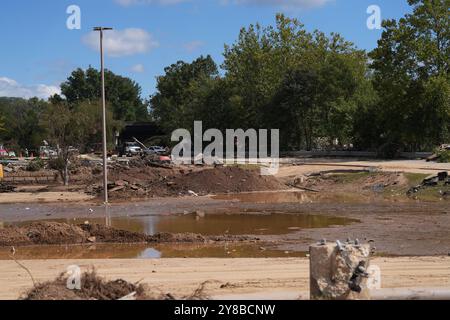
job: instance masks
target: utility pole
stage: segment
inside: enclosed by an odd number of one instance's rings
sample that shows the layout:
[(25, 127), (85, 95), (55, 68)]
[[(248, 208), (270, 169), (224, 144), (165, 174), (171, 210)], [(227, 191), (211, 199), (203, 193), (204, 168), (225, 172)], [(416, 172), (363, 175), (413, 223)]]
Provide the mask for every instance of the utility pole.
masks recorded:
[(103, 43), (103, 31), (112, 30), (112, 28), (104, 27), (95, 27), (94, 31), (100, 31), (100, 44), (101, 66), (101, 73), (102, 89), (101, 87), (102, 95), (102, 112), (103, 134), (103, 175), (104, 197), (104, 203), (108, 204), (109, 201), (108, 196), (108, 179), (107, 156), (107, 137), (106, 114), (106, 109), (105, 86), (104, 64)]

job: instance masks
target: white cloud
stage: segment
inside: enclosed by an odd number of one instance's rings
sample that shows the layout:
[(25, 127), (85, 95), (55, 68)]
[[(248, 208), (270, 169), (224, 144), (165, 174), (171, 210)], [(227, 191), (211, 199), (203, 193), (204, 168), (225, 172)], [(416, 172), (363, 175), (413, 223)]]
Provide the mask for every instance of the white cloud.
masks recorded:
[(9, 97), (14, 97), (27, 98), (37, 97), (43, 99), (47, 99), (51, 96), (55, 94), (60, 94), (60, 88), (56, 86), (51, 86), (42, 84), (27, 86), (20, 84), (16, 81), (12, 79), (5, 77), (0, 77), (0, 96)]
[(145, 71), (145, 66), (142, 64), (136, 64), (131, 67), (131, 71), (135, 73), (144, 73)]
[(191, 0), (115, 0), (116, 3), (122, 6), (129, 7), (127, 6), (138, 5), (152, 4), (165, 5), (170, 5), (177, 4), (185, 2), (189, 2)]
[[(104, 48), (107, 55), (114, 57), (126, 56), (145, 53), (159, 46), (158, 42), (154, 40), (152, 35), (143, 29), (135, 28), (129, 28), (122, 30), (116, 30), (106, 31), (104, 34)], [(93, 31), (82, 38), (83, 43), (92, 49), (99, 51), (99, 36), (98, 32)]]
[(221, 0), (222, 4), (227, 4), (231, 3), (234, 4), (267, 6), (273, 6), (280, 7), (286, 9), (308, 9), (322, 6), (334, 0)]
[(199, 49), (204, 46), (204, 42), (197, 40), (183, 44), (184, 49), (188, 52), (191, 53), (198, 50)]

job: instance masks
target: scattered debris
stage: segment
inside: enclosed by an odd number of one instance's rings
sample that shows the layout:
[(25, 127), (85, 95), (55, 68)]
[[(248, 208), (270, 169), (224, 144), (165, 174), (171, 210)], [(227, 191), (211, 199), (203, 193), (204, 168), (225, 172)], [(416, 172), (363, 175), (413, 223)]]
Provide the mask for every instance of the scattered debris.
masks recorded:
[(193, 196), (198, 197), (199, 195), (193, 191), (192, 190), (188, 190), (188, 194)]
[[(286, 190), (287, 186), (272, 176), (261, 176), (259, 170), (252, 169), (248, 170), (237, 167), (221, 167), (206, 169), (201, 168), (179, 169), (156, 168), (147, 166), (135, 167), (134, 161), (139, 160), (131, 160), (129, 169), (113, 168), (110, 173), (110, 178), (116, 182), (109, 184), (108, 188), (113, 199), (125, 199), (147, 197), (190, 196), (196, 197), (210, 194), (227, 193), (234, 193), (259, 191)], [(103, 188), (100, 175), (93, 177), (92, 183), (87, 183), (89, 186), (85, 189), (87, 194), (99, 196), (103, 193)], [(88, 177), (84, 181), (89, 182)]]
[(2, 183), (0, 183), (0, 193), (10, 193), (15, 191), (16, 187), (14, 186), (9, 185)]
[[(421, 184), (413, 187), (408, 190), (407, 193), (408, 196), (411, 196), (420, 192), (422, 189), (430, 187), (436, 187), (440, 185), (446, 186), (450, 185), (450, 180), (448, 172), (441, 172), (437, 174), (439, 175), (433, 175), (428, 177), (423, 180)], [(445, 197), (447, 193), (447, 191), (438, 190), (440, 194)]]
[(55, 280), (37, 285), (23, 296), (22, 300), (143, 300), (151, 298), (146, 293), (147, 289), (142, 285), (133, 284), (121, 279), (113, 281), (107, 281), (98, 276), (95, 270), (82, 274), (81, 283), (81, 290), (71, 290), (67, 288), (67, 277), (64, 273)]

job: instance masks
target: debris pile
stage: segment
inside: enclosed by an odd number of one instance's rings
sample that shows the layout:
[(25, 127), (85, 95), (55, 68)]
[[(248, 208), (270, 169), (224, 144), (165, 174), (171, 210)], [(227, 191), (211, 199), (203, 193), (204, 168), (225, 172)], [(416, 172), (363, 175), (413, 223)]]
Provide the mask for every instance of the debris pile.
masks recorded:
[[(259, 170), (248, 170), (237, 167), (219, 167), (215, 168), (198, 170), (194, 169), (171, 169), (143, 167), (145, 168), (133, 168), (111, 172), (110, 178), (116, 181), (108, 185), (109, 193), (113, 199), (123, 199), (147, 197), (190, 196), (198, 196), (210, 194), (260, 191), (283, 190), (288, 187), (272, 176), (261, 176)], [(93, 195), (100, 195), (103, 191), (103, 186), (98, 182), (87, 187), (86, 192)]]
[(444, 144), (439, 147), (433, 155), (428, 158), (427, 157), (427, 162), (431, 162), (432, 161), (442, 163), (446, 163), (450, 162), (450, 145), (447, 144), (447, 145)]
[(439, 190), (442, 196), (447, 197), (445, 196), (450, 196), (450, 181), (450, 177), (448, 172), (441, 172), (437, 174), (439, 175), (433, 175), (428, 177), (423, 180), (421, 184), (413, 187), (408, 190), (407, 195), (409, 196), (413, 196), (417, 194), (422, 190), (433, 187), (444, 187), (441, 189), (448, 188), (449, 190)]
[(370, 170), (333, 170), (322, 172), (314, 173), (307, 175), (297, 176), (287, 184), (295, 188), (313, 192), (324, 192), (371, 193), (380, 193), (389, 188), (402, 186), (407, 184), (407, 180), (402, 173), (388, 172), (378, 172), (374, 169)]
[(87, 223), (80, 225), (72, 225), (64, 223), (50, 222), (37, 222), (21, 227), (12, 226), (0, 229), (0, 247), (39, 245), (67, 245), (71, 244), (76, 245), (98, 243), (201, 243), (230, 242), (259, 241), (259, 238), (247, 236), (224, 235), (212, 236), (204, 236), (197, 234), (186, 233), (180, 234), (164, 233), (160, 233), (153, 235), (147, 235), (143, 233), (121, 230), (97, 224), (91, 224)]
[(0, 183), (0, 193), (7, 193), (14, 192), (16, 188), (16, 187), (2, 183)]
[(67, 285), (68, 277), (64, 274), (60, 275), (56, 280), (37, 285), (23, 296), (22, 300), (143, 300), (151, 298), (146, 293), (146, 289), (143, 285), (133, 284), (121, 279), (113, 281), (107, 281), (98, 276), (94, 270), (83, 274), (80, 283), (80, 289), (70, 290)]

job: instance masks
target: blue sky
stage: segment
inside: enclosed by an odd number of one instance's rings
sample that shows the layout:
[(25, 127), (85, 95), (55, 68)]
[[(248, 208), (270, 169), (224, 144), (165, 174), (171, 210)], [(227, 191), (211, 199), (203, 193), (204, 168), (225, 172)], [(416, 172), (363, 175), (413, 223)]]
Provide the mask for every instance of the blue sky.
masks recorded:
[[(200, 55), (211, 54), (216, 61), (221, 64), (224, 44), (231, 44), (236, 40), (241, 27), (258, 22), (263, 25), (273, 24), (276, 12), (281, 12), (301, 20), (309, 30), (319, 29), (327, 33), (338, 32), (361, 48), (368, 50), (374, 48), (381, 34), (381, 30), (369, 30), (366, 25), (367, 9), (370, 5), (379, 5), (383, 19), (400, 17), (411, 10), (406, 0), (94, 0), (38, 0), (17, 0), (0, 2), (0, 37), (2, 44), (0, 52), (0, 96), (18, 96), (27, 97), (35, 95), (43, 98), (58, 90), (59, 84), (67, 78), (71, 71), (77, 67), (99, 66), (99, 56), (96, 50), (96, 38), (91, 32), (92, 27), (99, 25), (112, 26), (117, 30), (108, 37), (106, 66), (115, 73), (130, 77), (142, 86), (144, 99), (155, 91), (156, 76), (163, 74), (163, 68), (179, 60), (191, 61)], [(65, 26), (69, 15), (65, 12), (70, 5), (78, 5), (81, 10), (81, 30), (70, 30)]]

